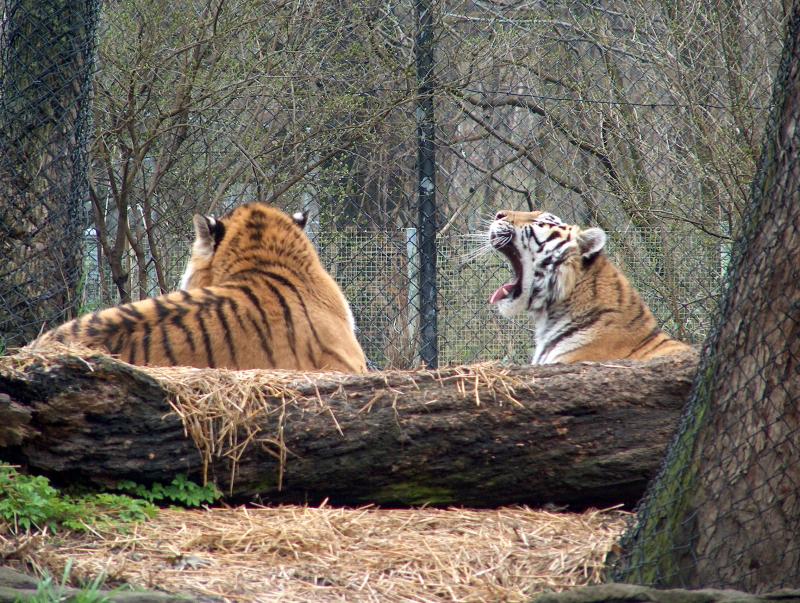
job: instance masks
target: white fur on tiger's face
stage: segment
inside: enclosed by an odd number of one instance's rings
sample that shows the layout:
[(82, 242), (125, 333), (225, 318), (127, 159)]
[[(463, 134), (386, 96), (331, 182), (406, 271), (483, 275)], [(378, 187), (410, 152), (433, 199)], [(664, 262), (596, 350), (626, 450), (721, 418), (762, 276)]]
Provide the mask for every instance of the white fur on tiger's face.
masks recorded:
[(530, 212), (499, 211), (488, 232), (490, 245), (506, 257), (513, 271), (513, 278), (495, 291), (488, 302), (496, 305), (500, 314), (508, 318), (527, 313), (534, 322), (535, 351), (533, 357), (533, 364), (621, 359), (642, 360), (689, 350), (690, 346), (672, 339), (660, 330), (651, 311), (625, 277), (605, 255), (606, 233), (598, 228), (583, 229), (576, 225), (567, 224), (552, 214), (538, 211)]

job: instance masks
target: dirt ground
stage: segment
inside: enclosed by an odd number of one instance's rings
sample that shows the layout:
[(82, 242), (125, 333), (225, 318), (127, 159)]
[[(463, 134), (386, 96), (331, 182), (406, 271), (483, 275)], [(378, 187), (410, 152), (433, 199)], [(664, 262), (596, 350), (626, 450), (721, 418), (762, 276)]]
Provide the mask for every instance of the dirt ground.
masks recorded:
[(163, 509), (155, 519), (133, 527), (127, 534), (109, 534), (12, 536), (0, 533), (0, 558), (60, 577), (70, 559), (73, 579), (90, 579), (104, 572), (109, 584), (126, 583), (137, 587), (180, 592), (202, 599), (243, 602), (288, 602), (433, 602), (524, 601), (538, 593), (600, 582), (604, 556), (623, 531), (628, 514), (617, 510), (559, 513), (519, 507), (493, 510), (435, 509), (394, 510), (285, 506), (272, 508), (222, 508), (206, 510)]

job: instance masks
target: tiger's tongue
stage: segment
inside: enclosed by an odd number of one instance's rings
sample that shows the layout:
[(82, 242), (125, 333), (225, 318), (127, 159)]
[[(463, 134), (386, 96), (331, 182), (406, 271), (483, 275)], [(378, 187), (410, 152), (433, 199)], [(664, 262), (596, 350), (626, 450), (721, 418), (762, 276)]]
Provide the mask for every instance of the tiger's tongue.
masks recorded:
[(496, 290), (492, 295), (489, 300), (489, 304), (494, 304), (500, 301), (508, 296), (511, 292), (513, 288), (513, 283), (506, 283)]

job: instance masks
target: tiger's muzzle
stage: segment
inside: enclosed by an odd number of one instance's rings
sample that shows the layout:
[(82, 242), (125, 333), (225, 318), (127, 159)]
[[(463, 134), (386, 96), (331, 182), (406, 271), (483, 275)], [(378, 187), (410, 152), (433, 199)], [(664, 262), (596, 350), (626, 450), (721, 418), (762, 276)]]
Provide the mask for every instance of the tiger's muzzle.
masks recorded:
[(511, 265), (514, 274), (514, 278), (497, 289), (490, 297), (489, 303), (494, 304), (506, 299), (514, 300), (522, 294), (522, 277), (523, 271), (520, 253), (515, 244), (515, 240), (518, 236), (515, 227), (500, 217), (492, 223), (489, 233), (490, 244), (507, 258)]

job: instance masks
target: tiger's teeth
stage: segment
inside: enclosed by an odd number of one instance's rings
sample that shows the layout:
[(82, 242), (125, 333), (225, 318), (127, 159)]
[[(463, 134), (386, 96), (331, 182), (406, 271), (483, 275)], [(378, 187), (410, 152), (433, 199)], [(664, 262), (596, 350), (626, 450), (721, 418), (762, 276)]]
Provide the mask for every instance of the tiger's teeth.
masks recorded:
[(489, 301), (490, 304), (494, 304), (500, 301), (508, 296), (513, 288), (513, 284), (507, 283), (502, 286), (495, 291), (490, 298)]

